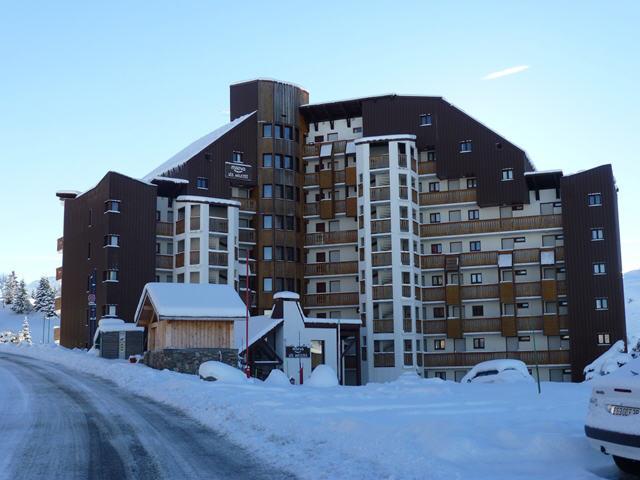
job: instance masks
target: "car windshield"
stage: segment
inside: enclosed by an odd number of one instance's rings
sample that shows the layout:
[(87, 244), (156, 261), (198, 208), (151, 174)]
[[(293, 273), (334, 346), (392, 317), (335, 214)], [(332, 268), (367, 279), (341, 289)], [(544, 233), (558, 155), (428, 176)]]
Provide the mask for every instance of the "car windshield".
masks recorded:
[(498, 370), (494, 369), (492, 370), (487, 370), (478, 372), (474, 377), (475, 378), (481, 377), (484, 376), (496, 375), (499, 373)]

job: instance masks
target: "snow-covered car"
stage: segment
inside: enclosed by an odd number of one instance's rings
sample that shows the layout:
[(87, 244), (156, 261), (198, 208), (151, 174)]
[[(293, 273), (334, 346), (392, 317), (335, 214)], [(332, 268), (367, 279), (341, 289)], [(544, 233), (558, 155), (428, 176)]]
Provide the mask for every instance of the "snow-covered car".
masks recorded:
[(508, 383), (524, 381), (533, 383), (533, 379), (529, 373), (526, 364), (519, 360), (507, 359), (500, 359), (482, 362), (476, 365), (462, 378), (461, 383)]
[(585, 433), (593, 447), (605, 454), (612, 455), (615, 462), (622, 471), (640, 476), (640, 359), (635, 359), (611, 374), (593, 380), (593, 387), (585, 429)]

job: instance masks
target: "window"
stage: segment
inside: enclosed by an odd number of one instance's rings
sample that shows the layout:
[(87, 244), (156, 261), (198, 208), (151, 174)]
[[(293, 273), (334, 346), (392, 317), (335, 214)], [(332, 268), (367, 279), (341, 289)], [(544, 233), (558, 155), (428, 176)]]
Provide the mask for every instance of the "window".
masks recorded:
[(465, 140), (467, 141), (460, 142), (460, 153), (467, 153), (472, 151), (472, 144), (471, 140)]
[(332, 293), (337, 293), (341, 291), (341, 282), (338, 280), (334, 280), (336, 281), (330, 281), (329, 284), (329, 291)]
[(502, 270), (501, 273), (501, 280), (505, 282), (512, 282), (513, 280), (513, 271), (509, 269), (510, 270)]
[(473, 252), (481, 251), (481, 242), (479, 241), (471, 241), (470, 244), (470, 251)]
[[(105, 202), (105, 207), (104, 212), (107, 213), (118, 213), (121, 211), (120, 206), (120, 201), (111, 199)], [(91, 219), (91, 212), (90, 210), (89, 219), (89, 225), (91, 225), (92, 224)]]
[(531, 341), (531, 337), (529, 336), (519, 336), (518, 339), (519, 342), (529, 342)]
[(597, 339), (598, 345), (610, 345), (611, 342), (609, 333), (598, 333), (597, 335)]
[(485, 316), (484, 315), (484, 309), (483, 305), (473, 305), (472, 308), (472, 316), (477, 317)]
[(472, 284), (481, 284), (482, 282), (482, 273), (473, 273), (470, 275), (471, 283)]
[(273, 227), (273, 216), (271, 215), (263, 215), (263, 228), (266, 229), (272, 229)]
[(434, 342), (434, 350), (445, 350), (446, 348), (446, 339), (435, 339)]
[(473, 348), (476, 349), (484, 349), (485, 347), (485, 338), (481, 337), (477, 338), (474, 338), (473, 341)]
[(374, 340), (374, 353), (394, 353), (394, 340)]
[(477, 188), (477, 178), (468, 178), (467, 181), (467, 188), (469, 189), (473, 188)]
[(598, 263), (593, 263), (593, 274), (596, 275), (601, 275), (606, 274), (606, 268), (605, 263), (601, 262), (596, 262)]
[(319, 365), (325, 364), (325, 342), (322, 340), (311, 340), (310, 344), (311, 362), (311, 370), (315, 369)]
[(426, 154), (426, 158), (428, 162), (436, 161), (436, 153), (435, 146), (431, 145), (427, 147)]
[(523, 303), (517, 303), (517, 308), (520, 309), (528, 309), (529, 307), (529, 303), (525, 302), (521, 302)]
[(468, 211), (468, 220), (478, 220), (479, 218), (479, 210), (475, 209), (473, 209)]
[(591, 231), (591, 240), (594, 241), (599, 241), (604, 239), (604, 229), (602, 228), (592, 228)]
[(501, 174), (501, 180), (504, 181), (508, 181), (513, 180), (513, 169), (502, 169)]
[(595, 298), (595, 306), (596, 310), (607, 310), (608, 308), (608, 299), (605, 297)]
[(545, 302), (544, 303), (544, 313), (547, 314), (557, 314), (557, 302), (547, 301)]
[(510, 303), (503, 303), (501, 306), (502, 315), (505, 316), (511, 316), (515, 314), (514, 304)]
[(272, 277), (264, 277), (263, 280), (263, 291), (266, 292), (271, 292), (273, 289), (273, 281)]
[(542, 238), (542, 246), (545, 247), (554, 247), (556, 244), (556, 240), (555, 235), (543, 235)]
[(284, 138), (288, 140), (293, 140), (293, 130), (291, 126), (285, 126), (284, 129)]
[(109, 317), (116, 317), (117, 315), (117, 306), (114, 304), (106, 304), (102, 306), (102, 316), (104, 317), (108, 316)]
[(233, 162), (236, 163), (242, 163), (243, 161), (243, 153), (238, 151), (234, 151), (233, 154)]
[(273, 185), (271, 184), (264, 184), (263, 187), (262, 197), (265, 198), (272, 198), (273, 194)]
[(120, 236), (115, 234), (104, 235), (104, 246), (107, 247), (118, 247), (120, 246), (119, 241)]
[(433, 318), (444, 318), (445, 316), (445, 311), (444, 307), (434, 307), (433, 310)]
[(294, 165), (293, 164), (293, 157), (289, 155), (285, 155), (284, 158), (284, 164), (283, 166), (284, 168), (289, 170), (293, 170)]
[(277, 138), (282, 138), (283, 134), (282, 127), (283, 126), (279, 124), (275, 124), (274, 127), (274, 137)]
[(442, 252), (442, 244), (431, 244), (431, 253), (434, 254), (441, 254)]
[(448, 212), (449, 222), (457, 222), (461, 221), (461, 210), (452, 210)]
[(441, 214), (439, 213), (430, 213), (430, 223), (440, 223), (441, 221)]
[(446, 380), (446, 371), (435, 371), (434, 374), (434, 378), (438, 378), (442, 380)]
[(516, 270), (515, 273), (516, 276), (526, 276), (527, 274), (527, 270), (522, 269), (520, 270)]
[(114, 269), (110, 269), (103, 272), (103, 282), (118, 282), (118, 270)]
[(428, 126), (432, 125), (432, 116), (429, 112), (429, 114), (421, 114), (420, 117), (420, 126)]
[(440, 190), (440, 183), (438, 182), (429, 182), (428, 187), (429, 192), (439, 192)]
[(602, 198), (601, 193), (590, 193), (592, 194), (588, 194), (588, 204), (590, 207), (593, 206), (601, 206), (602, 204)]
[(460, 241), (456, 242), (450, 242), (450, 253), (461, 253), (462, 251), (462, 242), (458, 242)]
[(433, 275), (432, 278), (432, 286), (439, 286), (443, 285), (443, 277), (440, 275)]
[(354, 132), (352, 133), (362, 133), (362, 127), (353, 127), (352, 131)]
[(273, 157), (271, 153), (266, 153), (264, 154), (263, 155), (263, 159), (262, 166), (267, 168), (271, 168), (273, 165)]
[(273, 259), (273, 248), (270, 246), (264, 246), (263, 249), (263, 259), (264, 261), (268, 261)]
[(196, 186), (199, 189), (208, 189), (208, 179), (204, 177), (197, 177)]
[(265, 138), (271, 138), (273, 135), (272, 124), (263, 124), (262, 129), (262, 136)]

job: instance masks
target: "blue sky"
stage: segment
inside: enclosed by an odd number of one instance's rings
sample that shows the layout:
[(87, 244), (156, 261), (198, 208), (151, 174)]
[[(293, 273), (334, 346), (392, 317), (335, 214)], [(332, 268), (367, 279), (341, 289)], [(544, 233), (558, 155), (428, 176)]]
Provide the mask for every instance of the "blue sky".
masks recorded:
[[(0, 271), (16, 270), (29, 280), (52, 273), (62, 260), (55, 250), (55, 239), (62, 234), (62, 207), (54, 196), (57, 189), (88, 189), (109, 169), (140, 177), (196, 138), (228, 121), (228, 84), (264, 75), (298, 83), (310, 90), (312, 102), (389, 92), (441, 95), (526, 150), (538, 169), (562, 168), (566, 173), (612, 162), (619, 187), (624, 271), (640, 268), (640, 189), (637, 183), (640, 97), (637, 92), (640, 63), (639, 2), (473, 1), (466, 2), (406, 1), (361, 3), (243, 2), (186, 1), (34, 2), (26, 1), (0, 3), (0, 173), (2, 192), (0, 211), (5, 233), (0, 238)], [(519, 66), (529, 66), (516, 73), (487, 81), (488, 74)]]

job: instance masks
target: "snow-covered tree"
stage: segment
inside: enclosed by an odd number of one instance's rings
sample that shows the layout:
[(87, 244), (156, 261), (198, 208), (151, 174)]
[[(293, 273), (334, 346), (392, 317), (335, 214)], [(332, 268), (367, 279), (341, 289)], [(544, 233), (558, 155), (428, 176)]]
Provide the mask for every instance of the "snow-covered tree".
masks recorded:
[(47, 308), (52, 298), (55, 299), (55, 294), (53, 289), (48, 279), (43, 276), (40, 280), (37, 287), (35, 292), (32, 296), (34, 300), (33, 309), (35, 311), (42, 311), (46, 305)]
[(31, 305), (29, 301), (29, 296), (26, 290), (26, 286), (24, 280), (21, 280), (16, 289), (11, 305), (12, 310), (16, 313), (20, 314), (27, 313), (31, 311)]
[(20, 339), (20, 342), (24, 342), (28, 344), (32, 344), (32, 342), (29, 323), (28, 321), (28, 317), (25, 316), (23, 321), (22, 328), (22, 329), (19, 335)]
[(8, 305), (12, 304), (16, 294), (16, 290), (18, 286), (17, 277), (13, 270), (5, 279), (2, 286), (2, 298), (3, 304)]
[(54, 289), (50, 285), (41, 302), (40, 311), (43, 314), (44, 318), (50, 318), (56, 316), (55, 309), (55, 299), (56, 293)]

